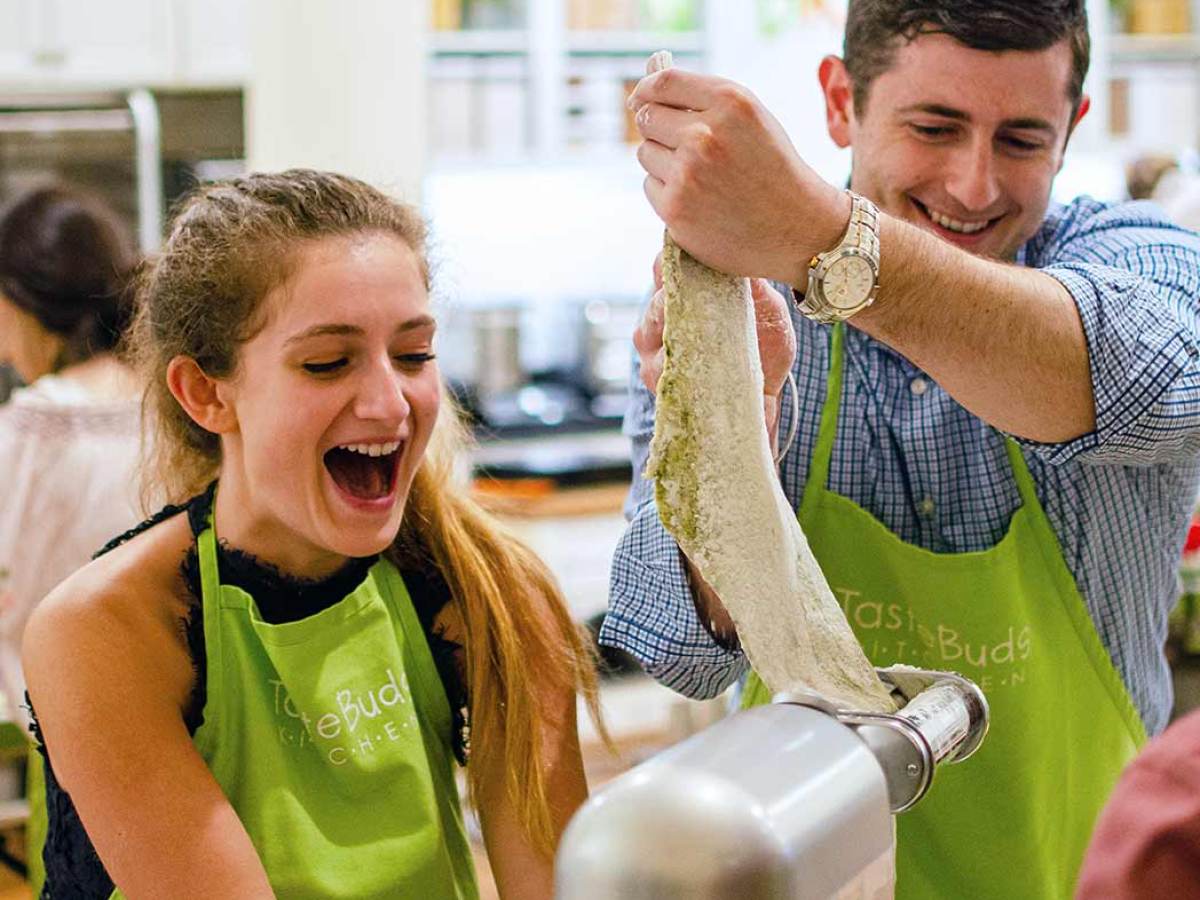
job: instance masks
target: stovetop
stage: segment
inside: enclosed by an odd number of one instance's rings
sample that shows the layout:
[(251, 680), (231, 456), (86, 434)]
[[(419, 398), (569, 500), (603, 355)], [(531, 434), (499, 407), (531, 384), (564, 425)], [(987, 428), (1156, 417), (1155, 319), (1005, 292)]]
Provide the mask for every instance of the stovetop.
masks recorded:
[(478, 435), (479, 443), (473, 454), (473, 466), (476, 476), (503, 480), (518, 479), (546, 479), (561, 487), (568, 487), (617, 482), (628, 484), (632, 476), (628, 439), (621, 434), (617, 423), (609, 422), (605, 427), (593, 426), (583, 429), (570, 430), (563, 426), (522, 435), (511, 433), (498, 435), (494, 432), (483, 431)]
[(535, 436), (562, 433), (597, 431), (619, 428), (627, 405), (626, 393), (592, 395), (573, 385), (553, 382), (527, 384), (513, 390), (481, 398), (464, 385), (452, 385), (452, 389), (480, 439)]

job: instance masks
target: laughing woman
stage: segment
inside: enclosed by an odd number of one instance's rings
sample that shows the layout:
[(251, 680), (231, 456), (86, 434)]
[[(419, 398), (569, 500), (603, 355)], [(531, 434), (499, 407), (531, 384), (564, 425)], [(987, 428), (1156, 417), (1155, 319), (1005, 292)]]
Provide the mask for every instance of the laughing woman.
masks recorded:
[(586, 791), (575, 724), (575, 692), (596, 699), (591, 660), (546, 570), (527, 550), (495, 529), (453, 482), (456, 419), (442, 405), (422, 225), (414, 212), (353, 179), (309, 170), (249, 177), (203, 188), (177, 213), (165, 249), (141, 281), (132, 345), (147, 380), (146, 410), (155, 442), (151, 488), (179, 501), (125, 537), (49, 596), (28, 627), (23, 651), (30, 696), (48, 758), (47, 890), (54, 897), (156, 897), (473, 898), (477, 888), (456, 794), (452, 760), (462, 760), (502, 897), (550, 897), (553, 847)]

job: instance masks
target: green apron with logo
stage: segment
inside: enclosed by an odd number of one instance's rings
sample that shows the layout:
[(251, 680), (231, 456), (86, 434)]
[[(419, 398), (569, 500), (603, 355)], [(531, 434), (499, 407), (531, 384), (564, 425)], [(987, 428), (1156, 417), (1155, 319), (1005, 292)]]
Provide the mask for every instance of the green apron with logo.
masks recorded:
[[(829, 383), (810, 472), (797, 518), (866, 655), (877, 667), (898, 663), (959, 672), (983, 688), (990, 704), (991, 728), (980, 750), (965, 763), (940, 768), (930, 792), (912, 811), (897, 816), (897, 897), (1024, 900), (1070, 898), (1094, 822), (1123, 767), (1146, 740), (1143, 723), (1096, 632), (1035, 491), (1033, 479), (1017, 445), (1009, 439), (1006, 448), (1022, 501), (1002, 541), (985, 551), (941, 555), (906, 543), (858, 505), (826, 489), (841, 397), (844, 335), (839, 325), (833, 335)], [(770, 700), (766, 687), (752, 674), (743, 699), (746, 706)]]
[(380, 559), (357, 589), (334, 605), (302, 620), (275, 625), (262, 621), (253, 598), (239, 588), (219, 583), (215, 532), (211, 525), (198, 538), (207, 662), (207, 702), (194, 741), (245, 826), (278, 898), (420, 898), (424, 900), (458, 900), (478, 897), (472, 858), (464, 830), (453, 771), (451, 711), (427, 642), (402, 578), (391, 563)]

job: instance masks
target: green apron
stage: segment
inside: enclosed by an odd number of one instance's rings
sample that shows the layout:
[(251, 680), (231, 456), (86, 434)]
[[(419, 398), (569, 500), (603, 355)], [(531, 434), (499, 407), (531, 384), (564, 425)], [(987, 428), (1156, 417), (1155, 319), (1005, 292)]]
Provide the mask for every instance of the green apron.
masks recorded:
[(219, 583), (215, 532), (211, 525), (198, 538), (207, 662), (207, 702), (194, 741), (250, 835), (278, 898), (411, 898), (455, 900), (478, 897), (471, 853), (466, 839), (453, 771), (451, 711), (423, 631), (401, 576), (390, 562), (379, 560), (359, 587), (335, 605), (294, 623), (266, 624), (246, 591)]
[[(1022, 501), (1004, 538), (990, 550), (941, 555), (904, 542), (857, 504), (826, 489), (841, 397), (844, 349), (842, 325), (833, 332), (830, 377), (813, 458), (798, 517), (818, 562), (872, 663), (879, 667), (898, 663), (959, 672), (981, 686), (989, 701), (992, 725), (980, 751), (962, 764), (940, 768), (930, 793), (912, 811), (898, 815), (897, 898), (1048, 900), (1071, 897), (1079, 867), (1096, 818), (1123, 767), (1146, 740), (1144, 726), (1099, 639), (1035, 491), (1033, 479), (1016, 443), (1007, 441), (1008, 455)], [(743, 699), (746, 706), (770, 700), (766, 687), (752, 674)]]

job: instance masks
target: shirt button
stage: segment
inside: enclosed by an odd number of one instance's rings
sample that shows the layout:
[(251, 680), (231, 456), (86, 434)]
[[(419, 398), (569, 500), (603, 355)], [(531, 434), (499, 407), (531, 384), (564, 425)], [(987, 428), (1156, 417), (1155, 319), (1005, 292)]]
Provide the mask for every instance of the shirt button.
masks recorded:
[(935, 501), (930, 497), (926, 497), (918, 503), (918, 512), (923, 516), (928, 517), (932, 515), (936, 506)]
[(927, 392), (929, 385), (927, 380), (919, 376), (912, 379), (910, 383), (910, 390), (912, 394), (919, 397), (923, 395)]

